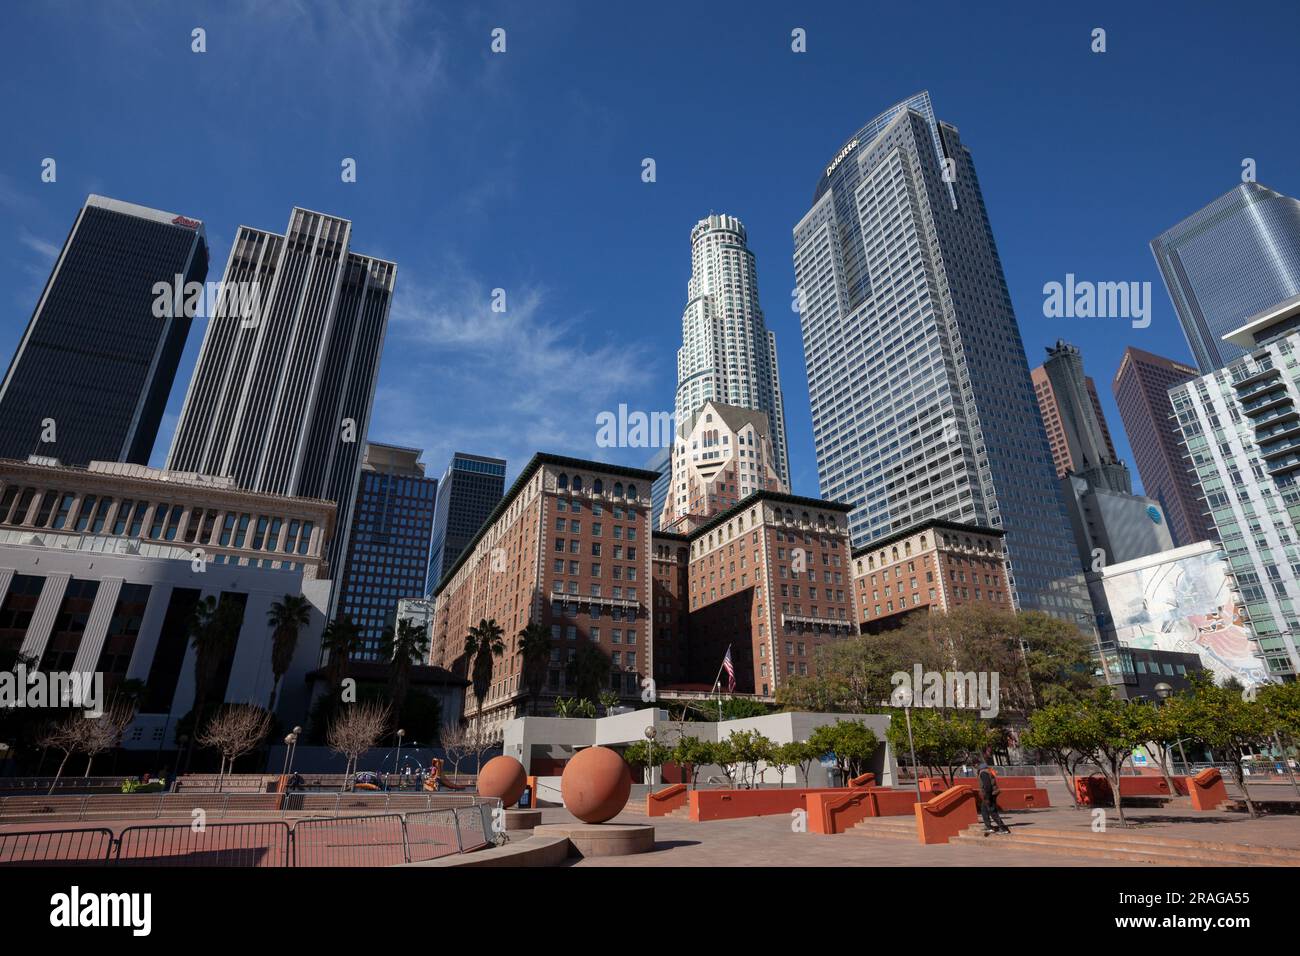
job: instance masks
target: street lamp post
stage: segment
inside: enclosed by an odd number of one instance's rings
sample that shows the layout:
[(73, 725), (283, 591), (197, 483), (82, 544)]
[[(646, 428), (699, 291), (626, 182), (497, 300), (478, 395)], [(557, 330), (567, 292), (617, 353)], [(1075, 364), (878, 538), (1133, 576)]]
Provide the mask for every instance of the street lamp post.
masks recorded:
[(644, 734), (647, 740), (647, 760), (646, 783), (653, 786), (654, 762), (654, 752), (655, 740), (657, 736), (657, 729), (652, 725), (645, 727)]
[(400, 787), (401, 780), (399, 768), (400, 760), (400, 751), (403, 737), (405, 733), (404, 729), (398, 729), (396, 734), (397, 738), (397, 744), (395, 758), (394, 774), (397, 776)]
[(296, 754), (296, 746), (303, 732), (303, 727), (295, 725), (292, 730), (291, 735), (293, 739), (289, 757), (290, 764), (292, 764)]
[(913, 689), (907, 686), (898, 686), (892, 696), (891, 702), (896, 706), (901, 706), (904, 711), (910, 749), (914, 782), (918, 803), (921, 803), (921, 792), (919, 784), (919, 773), (910, 718), (910, 709), (913, 702)]
[(295, 741), (295, 736), (291, 733), (284, 738), (285, 748), (285, 755), (284, 766), (282, 769), (282, 776), (287, 775), (287, 769), (289, 765), (291, 750), (292, 746)]
[[(1173, 695), (1173, 688), (1167, 682), (1161, 682), (1154, 686), (1154, 690), (1157, 700), (1157, 706), (1162, 707), (1167, 700)], [(1185, 738), (1179, 738), (1176, 742), (1183, 765), (1185, 775), (1189, 774), (1189, 765), (1182, 745)]]

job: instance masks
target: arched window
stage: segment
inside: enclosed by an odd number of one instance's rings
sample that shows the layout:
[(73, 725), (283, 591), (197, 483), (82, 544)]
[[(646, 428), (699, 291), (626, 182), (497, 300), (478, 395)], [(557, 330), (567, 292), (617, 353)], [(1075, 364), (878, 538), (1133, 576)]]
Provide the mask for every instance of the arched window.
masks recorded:
[(581, 491), (583, 487), (583, 483), (580, 476), (574, 475), (573, 482), (572, 486), (574, 491)]
[(557, 487), (562, 490), (569, 488), (569, 480), (566, 474), (561, 473), (557, 479)]
[(614, 486), (614, 495), (617, 497), (623, 497), (623, 486), (621, 482), (616, 482)]
[(598, 478), (593, 481), (592, 490), (594, 494), (601, 494), (603, 491), (603, 481)]
[(627, 498), (634, 498), (638, 497), (637, 492), (636, 486), (630, 483), (627, 488)]

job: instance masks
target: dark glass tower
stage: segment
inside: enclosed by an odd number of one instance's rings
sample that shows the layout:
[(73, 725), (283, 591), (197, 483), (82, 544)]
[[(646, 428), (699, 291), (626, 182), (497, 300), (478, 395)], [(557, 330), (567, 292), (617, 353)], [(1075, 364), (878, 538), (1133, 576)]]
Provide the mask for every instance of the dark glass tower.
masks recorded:
[(426, 477), (419, 450), (369, 442), (367, 446), (360, 473), (346, 558), (338, 582), (337, 612), (349, 615), (361, 629), (363, 644), (355, 658), (379, 661), (384, 629), (400, 598), (419, 597), (425, 588), (438, 480)]
[(91, 194), (83, 205), (56, 261), (0, 387), (0, 457), (24, 459), (32, 453), (55, 458), (68, 465), (86, 466), (92, 460), (148, 463), (191, 323), (189, 316), (155, 317), (156, 283), (205, 282), (208, 266), (208, 249), (201, 221)]
[(1224, 336), (1245, 324), (1247, 319), (1300, 293), (1300, 202), (1256, 183), (1242, 183), (1151, 241), (1151, 246), (1191, 350), (1202, 374), (1221, 368), (1247, 352), (1243, 347), (1222, 340)]
[(335, 532), (326, 550), (330, 574), (335, 577), (344, 552), (396, 274), (396, 264), (350, 252), (350, 221), (295, 207), (285, 236), (240, 226), (223, 279), (223, 289), (252, 290), (222, 298), (208, 327), (167, 461), (168, 469), (231, 477), (245, 490), (331, 500), (338, 506)]
[(506, 460), (456, 452), (440, 482), (429, 554), (426, 596), (431, 597), (443, 574), (454, 565), (464, 548), (474, 536), (503, 496)]

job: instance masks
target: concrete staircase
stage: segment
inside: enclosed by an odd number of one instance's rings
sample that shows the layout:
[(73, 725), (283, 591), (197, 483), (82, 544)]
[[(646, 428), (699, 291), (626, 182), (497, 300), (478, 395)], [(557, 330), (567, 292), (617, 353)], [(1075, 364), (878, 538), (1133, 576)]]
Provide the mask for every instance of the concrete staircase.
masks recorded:
[(897, 816), (871, 817), (864, 819), (843, 832), (848, 835), (861, 836), (884, 839), (903, 840), (912, 843), (918, 843), (917, 821), (914, 815), (901, 815)]
[(985, 834), (981, 823), (965, 829), (951, 842), (1003, 848), (1020, 848), (1033, 852), (1078, 857), (1169, 866), (1300, 866), (1300, 850), (1276, 847), (1195, 840), (1149, 834), (1138, 830), (1126, 830), (1115, 825), (1103, 834), (1086, 830), (1044, 828), (1033, 824), (1013, 825), (1011, 834)]
[(688, 803), (682, 805), (662, 816), (665, 818), (690, 821), (690, 809)]

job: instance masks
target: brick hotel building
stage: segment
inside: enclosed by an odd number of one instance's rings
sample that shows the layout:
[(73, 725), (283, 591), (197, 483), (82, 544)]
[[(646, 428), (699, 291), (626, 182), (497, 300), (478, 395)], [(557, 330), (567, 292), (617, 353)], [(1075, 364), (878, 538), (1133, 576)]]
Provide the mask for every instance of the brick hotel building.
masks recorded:
[[(526, 708), (528, 699), (518, 648), (518, 633), (533, 619), (550, 628), (553, 644), (544, 698), (566, 695), (567, 667), (581, 641), (598, 645), (611, 659), (610, 687), (627, 700), (639, 700), (641, 676), (653, 669), (653, 622), (651, 616), (651, 486), (658, 473), (541, 453), (534, 456), (436, 587), (430, 663), (465, 674), (464, 644), (469, 629), (484, 619), (494, 619), (503, 628), (506, 651), (494, 661), (490, 690), (483, 704), (481, 726), (493, 734)], [(467, 693), (466, 717), (479, 718), (477, 699)]]
[(872, 633), (902, 624), (904, 616), (921, 610), (945, 612), (957, 606), (980, 605), (1010, 613), (1012, 607), (1001, 530), (933, 519), (871, 543), (853, 554), (853, 577), (862, 632)]

